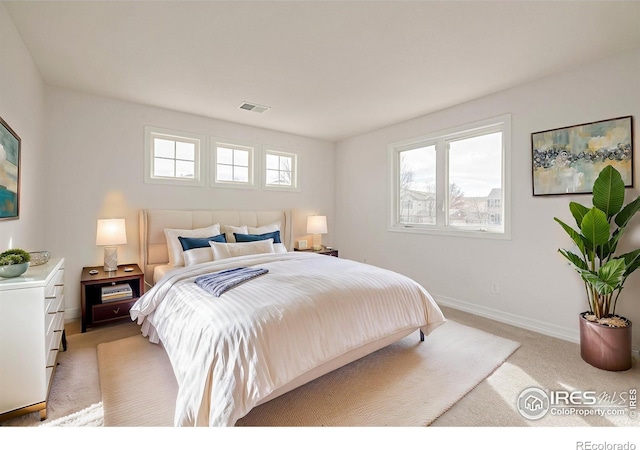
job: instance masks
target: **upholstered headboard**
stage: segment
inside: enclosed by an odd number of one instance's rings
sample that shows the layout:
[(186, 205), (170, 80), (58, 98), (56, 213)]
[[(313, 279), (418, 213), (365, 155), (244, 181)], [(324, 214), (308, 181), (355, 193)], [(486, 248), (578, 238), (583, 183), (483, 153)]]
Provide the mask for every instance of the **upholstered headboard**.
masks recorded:
[(205, 210), (164, 210), (142, 209), (140, 213), (140, 264), (145, 276), (147, 286), (152, 285), (154, 269), (157, 265), (168, 264), (169, 260), (165, 232), (165, 228), (183, 229), (194, 229), (206, 227), (215, 224), (225, 225), (259, 227), (277, 222), (281, 223), (280, 233), (282, 241), (290, 252), (293, 248), (293, 236), (291, 218), (291, 212), (286, 210), (276, 211), (227, 211)]

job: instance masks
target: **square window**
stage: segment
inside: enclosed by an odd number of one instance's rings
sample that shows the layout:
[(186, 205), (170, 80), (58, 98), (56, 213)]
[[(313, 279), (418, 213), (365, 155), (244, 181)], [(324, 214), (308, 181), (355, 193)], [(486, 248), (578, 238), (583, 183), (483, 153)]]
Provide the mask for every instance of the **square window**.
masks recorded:
[(298, 154), (268, 149), (265, 152), (265, 174), (264, 189), (271, 189), (286, 190), (295, 191), (299, 191), (298, 180)]
[(212, 176), (212, 186), (230, 188), (236, 188), (253, 189), (257, 188), (254, 163), (257, 145), (231, 140), (214, 139), (212, 142), (213, 153)]
[(205, 179), (203, 159), (207, 153), (201, 150), (206, 143), (204, 136), (172, 130), (163, 129), (147, 126), (145, 130), (145, 183), (173, 184), (178, 185), (201, 186), (205, 184)]

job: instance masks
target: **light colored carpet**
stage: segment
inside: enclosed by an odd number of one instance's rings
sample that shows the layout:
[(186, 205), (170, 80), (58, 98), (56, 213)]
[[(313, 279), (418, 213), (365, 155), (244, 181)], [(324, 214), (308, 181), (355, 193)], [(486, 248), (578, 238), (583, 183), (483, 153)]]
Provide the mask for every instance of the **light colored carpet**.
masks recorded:
[(67, 343), (67, 351), (58, 353), (58, 364), (51, 388), (47, 406), (47, 421), (40, 421), (38, 411), (1, 422), (0, 426), (39, 426), (79, 411), (101, 401), (101, 392), (98, 375), (96, 347), (99, 343), (140, 334), (140, 327), (133, 322), (124, 321), (91, 329), (84, 333), (72, 333), (73, 327), (68, 328)]
[[(237, 426), (425, 426), (431, 423), (493, 372), (519, 347), (520, 343), (450, 321), (437, 329), (421, 344), (416, 333), (388, 347), (322, 377), (254, 409), (238, 422)], [(176, 382), (166, 354), (161, 346), (151, 344), (141, 335), (98, 345), (98, 363), (102, 390), (105, 426), (172, 426), (176, 392)]]
[[(605, 395), (614, 396), (629, 395), (630, 391), (640, 389), (640, 362), (635, 358), (632, 369), (621, 372), (611, 372), (598, 369), (581, 360), (579, 344), (562, 340), (451, 308), (441, 307), (447, 319), (522, 343), (521, 347), (496, 371), (433, 423), (431, 427), (534, 427), (538, 429), (550, 427), (562, 428), (569, 427), (625, 427), (636, 428), (640, 426), (640, 417), (631, 418), (629, 414), (618, 416), (606, 416), (556, 415), (548, 414), (542, 419), (533, 421), (524, 418), (516, 408), (518, 395), (526, 388), (537, 387), (546, 390), (595, 391), (598, 396)], [(585, 438), (579, 431), (570, 436)], [(615, 436), (622, 436), (624, 432), (617, 428)], [(577, 330), (579, 320), (576, 313), (575, 325)], [(551, 439), (551, 448), (555, 448)]]

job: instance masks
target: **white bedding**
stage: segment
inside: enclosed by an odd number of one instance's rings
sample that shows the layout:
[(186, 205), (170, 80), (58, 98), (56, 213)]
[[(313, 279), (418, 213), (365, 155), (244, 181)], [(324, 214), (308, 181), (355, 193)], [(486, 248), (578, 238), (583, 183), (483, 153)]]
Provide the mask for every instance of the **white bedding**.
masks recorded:
[(168, 272), (174, 269), (174, 266), (173, 266), (169, 264), (162, 264), (164, 265), (159, 265), (154, 268), (153, 275), (153, 284), (155, 284), (159, 282)]
[[(444, 317), (431, 296), (424, 288), (410, 279), (394, 272), (344, 259), (304, 252), (288, 252), (237, 257), (175, 269), (140, 298), (131, 309), (131, 317), (142, 325), (142, 332), (153, 342), (162, 342), (171, 361), (179, 387), (174, 422), (176, 426), (231, 426), (273, 392), (324, 363), (400, 331), (421, 329), (426, 335), (445, 321)], [(193, 282), (196, 276), (233, 267), (264, 267), (269, 273), (239, 285), (217, 298), (205, 292)]]

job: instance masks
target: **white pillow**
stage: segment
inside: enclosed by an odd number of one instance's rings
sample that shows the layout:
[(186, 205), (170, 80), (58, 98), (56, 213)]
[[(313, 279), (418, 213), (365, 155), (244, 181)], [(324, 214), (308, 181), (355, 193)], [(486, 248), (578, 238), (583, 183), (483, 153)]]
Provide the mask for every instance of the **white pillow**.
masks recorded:
[(271, 224), (263, 226), (257, 227), (247, 227), (248, 233), (244, 233), (247, 234), (262, 234), (276, 231), (280, 231), (281, 222), (276, 222)]
[(192, 265), (199, 264), (205, 262), (212, 261), (211, 249), (203, 248), (197, 248), (182, 252), (185, 262), (184, 266), (188, 267)]
[(275, 253), (272, 239), (267, 240), (237, 243), (221, 243), (212, 241), (209, 243), (212, 249), (214, 261), (239, 256), (268, 253)]
[(226, 237), (227, 243), (234, 243), (236, 242), (235, 238), (234, 233), (243, 234), (249, 234), (248, 231), (247, 226), (238, 226), (224, 225), (223, 228)]
[(274, 253), (287, 253), (288, 251), (284, 243), (275, 243), (273, 244), (274, 248)]
[(183, 250), (180, 242), (178, 239), (179, 236), (188, 237), (205, 237), (214, 236), (220, 234), (220, 224), (215, 224), (208, 227), (190, 230), (188, 229), (166, 229), (164, 230), (166, 238), (169, 258), (169, 264), (175, 267), (184, 266)]
[(216, 236), (205, 238), (187, 238), (180, 235), (179, 240), (181, 242), (183, 250), (184, 265), (187, 267), (205, 262), (213, 261), (212, 249), (209, 244), (209, 240), (213, 240), (217, 242), (224, 242), (224, 235), (222, 234)]

